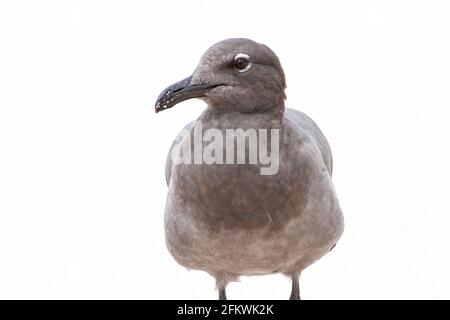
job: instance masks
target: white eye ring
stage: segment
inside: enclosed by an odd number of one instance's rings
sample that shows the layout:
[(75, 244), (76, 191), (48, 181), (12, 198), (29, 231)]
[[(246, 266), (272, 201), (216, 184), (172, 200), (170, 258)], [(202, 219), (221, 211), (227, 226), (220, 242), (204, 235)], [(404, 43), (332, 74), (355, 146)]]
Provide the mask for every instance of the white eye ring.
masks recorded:
[(241, 73), (243, 73), (247, 71), (251, 68), (252, 64), (249, 62), (249, 58), (250, 59), (248, 55), (243, 53), (239, 53), (235, 56), (234, 60), (235, 64), (238, 59), (243, 59), (247, 60), (248, 64), (242, 69), (237, 68), (237, 70)]

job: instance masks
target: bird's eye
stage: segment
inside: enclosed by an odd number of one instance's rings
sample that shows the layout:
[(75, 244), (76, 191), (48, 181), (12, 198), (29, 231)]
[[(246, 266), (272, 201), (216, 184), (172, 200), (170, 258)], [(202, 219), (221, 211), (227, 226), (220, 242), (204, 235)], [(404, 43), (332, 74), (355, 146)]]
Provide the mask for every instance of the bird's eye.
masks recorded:
[(245, 54), (241, 53), (240, 53), (236, 55), (234, 59), (234, 65), (238, 71), (242, 73), (249, 70), (251, 66), (251, 64), (249, 61), (249, 56)]

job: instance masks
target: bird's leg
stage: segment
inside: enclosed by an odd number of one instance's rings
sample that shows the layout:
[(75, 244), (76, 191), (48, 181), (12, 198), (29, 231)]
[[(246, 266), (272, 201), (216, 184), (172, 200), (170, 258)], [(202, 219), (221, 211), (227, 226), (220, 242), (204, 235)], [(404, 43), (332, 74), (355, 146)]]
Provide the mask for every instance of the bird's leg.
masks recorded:
[(226, 287), (229, 281), (225, 280), (225, 276), (222, 274), (217, 274), (216, 277), (216, 289), (218, 290), (219, 294), (219, 300), (227, 300), (226, 293)]
[(219, 288), (219, 300), (227, 300), (226, 293), (226, 289), (224, 286), (223, 288)]
[(299, 282), (299, 278), (300, 274), (295, 274), (291, 276), (292, 284), (292, 289), (290, 297), (290, 300), (301, 300), (300, 295)]

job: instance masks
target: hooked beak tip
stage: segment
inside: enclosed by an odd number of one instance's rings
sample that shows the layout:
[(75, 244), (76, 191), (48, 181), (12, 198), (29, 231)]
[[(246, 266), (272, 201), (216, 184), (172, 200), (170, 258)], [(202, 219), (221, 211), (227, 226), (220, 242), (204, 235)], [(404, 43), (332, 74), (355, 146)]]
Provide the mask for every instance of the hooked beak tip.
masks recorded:
[(193, 98), (199, 98), (204, 97), (205, 93), (214, 88), (225, 85), (224, 83), (216, 84), (191, 84), (192, 76), (189, 77), (166, 88), (159, 96), (155, 104), (155, 113), (166, 110), (172, 107), (180, 102)]

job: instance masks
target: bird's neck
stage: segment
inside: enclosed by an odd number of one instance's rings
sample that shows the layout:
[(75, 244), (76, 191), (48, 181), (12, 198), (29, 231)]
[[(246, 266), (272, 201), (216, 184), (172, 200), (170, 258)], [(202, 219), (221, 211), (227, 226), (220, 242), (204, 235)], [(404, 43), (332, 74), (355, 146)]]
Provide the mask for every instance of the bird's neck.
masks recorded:
[(259, 97), (235, 96), (222, 97), (221, 99), (206, 97), (201, 99), (208, 104), (207, 111), (218, 115), (224, 115), (228, 113), (239, 114), (239, 113), (255, 115), (256, 116), (261, 115), (274, 118), (282, 119), (284, 112), (284, 102), (285, 96), (284, 93), (278, 98), (267, 99)]
[(210, 107), (208, 107), (197, 120), (203, 122), (208, 127), (221, 129), (222, 128), (238, 128), (247, 129), (252, 128), (257, 129), (268, 128), (279, 128), (282, 126), (284, 109), (272, 109), (261, 112), (246, 112), (232, 111)]
[(261, 119), (274, 120), (282, 120), (284, 113), (285, 109), (284, 104), (259, 109), (257, 108), (250, 111), (244, 110), (246, 111), (237, 110), (231, 107), (229, 108), (221, 106), (220, 108), (213, 105), (208, 104), (208, 106), (204, 113), (204, 114), (208, 116), (221, 117), (230, 117), (245, 118), (252, 117)]

